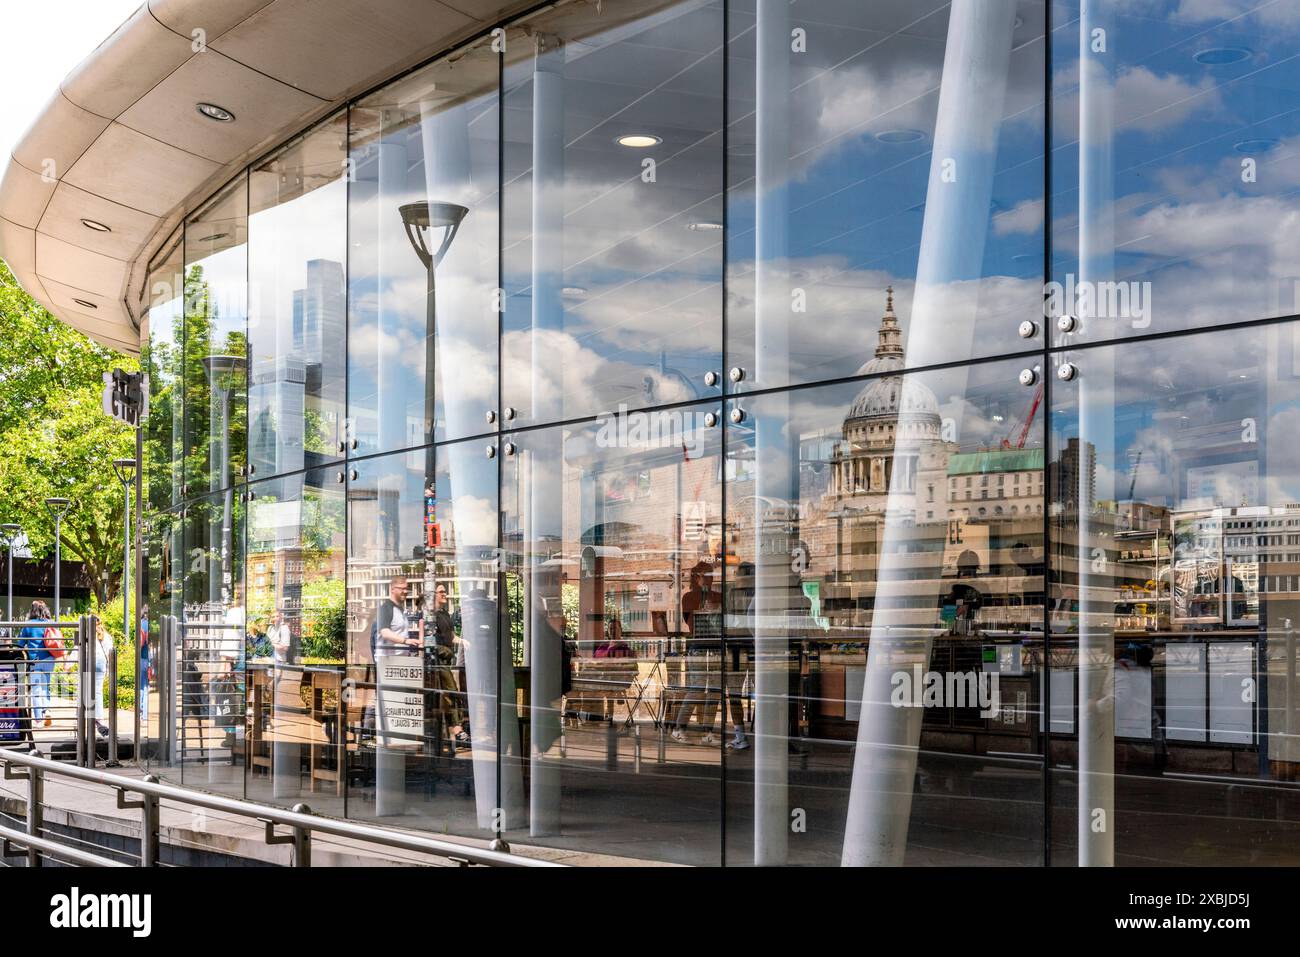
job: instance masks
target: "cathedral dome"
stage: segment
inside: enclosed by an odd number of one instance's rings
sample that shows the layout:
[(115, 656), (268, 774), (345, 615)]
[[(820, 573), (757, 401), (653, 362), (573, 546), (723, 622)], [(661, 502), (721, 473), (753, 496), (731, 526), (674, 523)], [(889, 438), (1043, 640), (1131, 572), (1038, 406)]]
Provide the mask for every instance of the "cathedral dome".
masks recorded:
[[(855, 399), (846, 420), (883, 417), (939, 419), (939, 404), (933, 392), (916, 378), (898, 374), (883, 376), (868, 382)], [(900, 331), (893, 307), (892, 286), (887, 291), (887, 304), (878, 335), (879, 340), (874, 356), (858, 370), (858, 375), (881, 375), (887, 373), (902, 373), (905, 367)]]

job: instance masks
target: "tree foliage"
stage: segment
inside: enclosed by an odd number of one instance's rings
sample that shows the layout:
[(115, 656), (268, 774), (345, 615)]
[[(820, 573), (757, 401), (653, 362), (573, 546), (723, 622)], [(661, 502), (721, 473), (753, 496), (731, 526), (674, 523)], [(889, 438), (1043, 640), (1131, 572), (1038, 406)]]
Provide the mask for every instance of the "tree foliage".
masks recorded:
[(104, 414), (101, 402), (104, 372), (117, 368), (135, 372), (138, 360), (97, 343), (60, 322), (23, 291), (4, 262), (0, 261), (0, 519), (23, 526), (34, 557), (53, 557), (55, 523), (43, 502), (49, 497), (65, 497), (73, 503), (62, 523), (62, 557), (84, 563), (94, 582), (97, 601), (102, 605), (119, 590), (122, 564), (123, 490), (111, 464), (115, 458), (135, 458), (134, 430)]

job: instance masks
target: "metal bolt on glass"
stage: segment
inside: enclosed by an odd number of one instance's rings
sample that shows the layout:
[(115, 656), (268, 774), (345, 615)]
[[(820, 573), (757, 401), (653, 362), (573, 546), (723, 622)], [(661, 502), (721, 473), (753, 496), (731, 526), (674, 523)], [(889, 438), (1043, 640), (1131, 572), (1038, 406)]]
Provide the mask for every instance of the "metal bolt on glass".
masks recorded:
[(716, 385), (718, 381), (718, 377), (716, 372), (710, 370), (705, 373), (704, 380), (706, 386), (712, 387)]
[(739, 408), (734, 408), (730, 414), (730, 420), (734, 423), (740, 423), (744, 421), (745, 417), (745, 412)]
[(1063, 315), (1057, 318), (1057, 327), (1060, 332), (1065, 333), (1070, 333), (1076, 330), (1077, 326), (1077, 318), (1071, 315)]
[(717, 426), (718, 418), (715, 412), (707, 412), (704, 417), (704, 422), (707, 427), (711, 428)]
[(1069, 381), (1075, 378), (1078, 371), (1075, 365), (1067, 362), (1060, 365), (1057, 369), (1057, 377), (1062, 381)]
[(513, 420), (516, 416), (517, 413), (515, 408), (511, 407), (507, 407), (505, 410), (505, 418), (508, 420)]
[(733, 383), (740, 383), (745, 377), (745, 370), (740, 367), (733, 367), (730, 371), (729, 375), (730, 379)]
[(1025, 320), (1019, 326), (1018, 332), (1021, 338), (1028, 339), (1034, 338), (1038, 332), (1038, 326), (1036, 322), (1029, 320)]
[(1022, 369), (1017, 378), (1021, 386), (1033, 386), (1038, 380), (1038, 375), (1036, 371), (1032, 369)]
[(495, 410), (488, 410), (486, 413), (486, 421), (490, 424), (495, 423), (497, 415)]
[(496, 457), (496, 446), (490, 445), (486, 447), (485, 452), (486, 456), (490, 459)]
[(514, 456), (516, 451), (516, 447), (513, 443), (507, 442), (504, 446), (504, 451), (507, 456)]

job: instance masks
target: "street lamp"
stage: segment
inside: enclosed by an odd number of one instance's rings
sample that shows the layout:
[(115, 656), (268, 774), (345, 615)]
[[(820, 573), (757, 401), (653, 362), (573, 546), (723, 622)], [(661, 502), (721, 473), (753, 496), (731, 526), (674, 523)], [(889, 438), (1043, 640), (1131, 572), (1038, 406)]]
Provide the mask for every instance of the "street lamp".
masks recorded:
[(45, 498), (45, 505), (54, 519), (56, 527), (55, 544), (56, 551), (54, 569), (54, 602), (53, 617), (56, 622), (60, 621), (61, 573), (61, 523), (64, 516), (70, 508), (71, 504), (69, 499), (58, 497)]
[(123, 633), (129, 635), (131, 630), (128, 626), (129, 612), (128, 599), (130, 588), (130, 558), (131, 486), (137, 464), (134, 458), (120, 458), (113, 461), (114, 470), (123, 486), (124, 492), (124, 539), (122, 592), (123, 596)]
[(0, 524), (0, 532), (3, 532), (4, 540), (8, 554), (8, 571), (7, 580), (8, 588), (7, 621), (14, 622), (12, 605), (13, 595), (13, 558), (12, 551), (14, 542), (21, 533), (21, 526), (13, 523)]
[(436, 318), (436, 270), (445, 257), (468, 211), (467, 207), (445, 202), (417, 202), (403, 205), (399, 208), (408, 240), (426, 270), (426, 352), (425, 375), (425, 418), (429, 442), (433, 441), (435, 414), (435, 340)]

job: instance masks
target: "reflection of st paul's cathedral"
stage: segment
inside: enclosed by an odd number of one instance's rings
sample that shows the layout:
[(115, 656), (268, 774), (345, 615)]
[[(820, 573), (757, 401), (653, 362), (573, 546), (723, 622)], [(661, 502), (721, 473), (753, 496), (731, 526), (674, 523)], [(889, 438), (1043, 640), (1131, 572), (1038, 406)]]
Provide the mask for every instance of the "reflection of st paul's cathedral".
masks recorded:
[[(943, 501), (949, 456), (957, 446), (943, 441), (939, 405), (934, 393), (915, 376), (904, 376), (904, 351), (890, 287), (874, 355), (856, 374), (880, 376), (869, 381), (857, 396), (843, 424), (843, 439), (834, 450), (829, 493), (840, 500), (841, 507), (884, 513), (891, 487), (895, 494), (890, 519), (947, 519), (946, 510), (935, 503)], [(931, 504), (928, 517), (924, 505), (926, 499)]]

